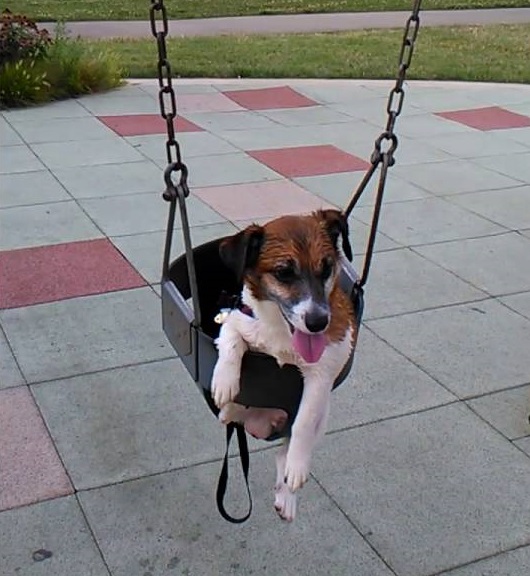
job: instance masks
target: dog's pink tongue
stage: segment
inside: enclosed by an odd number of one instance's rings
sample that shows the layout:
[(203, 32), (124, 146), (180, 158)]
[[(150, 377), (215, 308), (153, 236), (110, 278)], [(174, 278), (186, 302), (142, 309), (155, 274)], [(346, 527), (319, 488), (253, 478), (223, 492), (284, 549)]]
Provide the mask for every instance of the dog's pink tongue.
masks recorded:
[(307, 363), (316, 363), (321, 357), (327, 342), (326, 336), (323, 334), (308, 334), (296, 329), (295, 329), (292, 336), (292, 343), (294, 348)]

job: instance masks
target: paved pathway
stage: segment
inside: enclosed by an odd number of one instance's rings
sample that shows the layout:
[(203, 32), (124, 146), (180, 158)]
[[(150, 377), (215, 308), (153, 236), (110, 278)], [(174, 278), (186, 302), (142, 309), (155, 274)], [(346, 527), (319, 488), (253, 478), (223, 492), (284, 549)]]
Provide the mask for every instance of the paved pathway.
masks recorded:
[[(0, 568), (1, 576), (209, 576), (275, 574), (354, 576), (527, 576), (530, 563), (530, 423), (530, 86), (411, 82), (398, 128), (401, 139), (389, 182), (367, 295), (365, 319), (352, 375), (333, 395), (330, 433), (315, 454), (312, 478), (302, 492), (298, 521), (284, 525), (272, 510), (273, 455), (268, 449), (251, 454), (251, 483), (256, 508), (248, 524), (232, 527), (215, 510), (214, 490), (223, 451), (223, 432), (163, 336), (160, 317), (159, 282), (167, 205), (161, 198), (164, 137), (157, 115), (156, 82), (138, 82), (117, 91), (0, 115)], [(237, 231), (251, 221), (328, 205), (343, 206), (359, 179), (381, 127), (390, 81), (195, 81), (179, 82), (180, 138), (191, 176), (190, 216), (195, 243)], [(360, 264), (371, 210), (371, 197), (366, 197), (351, 219), (353, 244)], [(232, 510), (244, 505), (243, 491), (230, 492)], [(177, 229), (175, 254), (183, 247)]]
[[(401, 27), (405, 22), (409, 12), (394, 12), (281, 15), (175, 20), (170, 21), (170, 34), (177, 36), (212, 36), (224, 34), (267, 34), (295, 32), (300, 33), (354, 30), (372, 28), (390, 28)], [(530, 22), (530, 8), (514, 8), (512, 9), (456, 10), (424, 11), (421, 16), (422, 26), (471, 25), (496, 24), (504, 23), (509, 24)], [(148, 22), (136, 21), (95, 21), (93, 22), (72, 22), (67, 25), (67, 29), (74, 35), (92, 38), (130, 37), (150, 37), (150, 27)], [(52, 23), (43, 23), (43, 27), (54, 28)]]

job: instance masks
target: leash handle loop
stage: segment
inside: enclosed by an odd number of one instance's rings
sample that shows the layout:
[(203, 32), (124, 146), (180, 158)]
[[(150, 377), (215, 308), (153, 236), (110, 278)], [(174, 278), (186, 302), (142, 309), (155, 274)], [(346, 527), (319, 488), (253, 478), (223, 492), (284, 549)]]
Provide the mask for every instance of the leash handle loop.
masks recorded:
[[(244, 523), (251, 516), (253, 505), (248, 478), (250, 461), (249, 456), (248, 444), (246, 434), (244, 427), (240, 424), (229, 423), (226, 427), (226, 450), (216, 492), (216, 501), (219, 512), (224, 519), (234, 524)], [(234, 431), (237, 431), (237, 436), (239, 448), (239, 455), (247, 491), (249, 502), (249, 508), (247, 513), (241, 517), (235, 517), (230, 515), (226, 510), (224, 503), (229, 475), (229, 450), (231, 441)]]

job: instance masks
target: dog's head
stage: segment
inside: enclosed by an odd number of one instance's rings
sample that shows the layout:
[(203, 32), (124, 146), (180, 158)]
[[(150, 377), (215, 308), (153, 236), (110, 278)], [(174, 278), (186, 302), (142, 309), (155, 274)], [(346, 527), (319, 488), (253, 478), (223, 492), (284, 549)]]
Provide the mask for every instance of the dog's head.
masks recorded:
[(329, 209), (319, 211), (307, 216), (285, 216), (272, 221), (263, 226), (252, 225), (241, 232), (223, 241), (220, 247), (220, 255), (223, 262), (237, 274), (238, 278), (246, 284), (257, 300), (269, 300), (276, 303), (293, 330), (306, 334), (318, 334), (325, 331), (330, 321), (330, 307), (329, 298), (336, 284), (340, 268), (339, 238), (345, 256), (351, 261), (352, 252), (348, 236), (347, 220), (341, 212)]

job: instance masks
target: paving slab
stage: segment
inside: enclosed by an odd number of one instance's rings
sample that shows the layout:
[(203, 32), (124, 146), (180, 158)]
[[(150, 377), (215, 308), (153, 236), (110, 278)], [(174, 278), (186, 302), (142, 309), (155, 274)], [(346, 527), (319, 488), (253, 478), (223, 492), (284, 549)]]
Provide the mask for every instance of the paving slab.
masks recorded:
[[(18, 359), (22, 371), (28, 382), (36, 382), (67, 377), (99, 370), (172, 357), (173, 353), (160, 327), (160, 301), (149, 287), (81, 298), (17, 309), (0, 311), (0, 321)], [(26, 337), (29, 333), (33, 334), (31, 340)]]
[[(160, 282), (162, 268), (163, 252), (166, 232), (162, 231), (111, 238), (114, 244), (126, 258), (147, 281), (152, 284)], [(234, 234), (239, 230), (233, 224), (226, 222), (204, 226), (191, 226), (192, 245), (197, 246), (211, 240)], [(173, 237), (171, 258), (174, 259), (184, 252), (184, 243), (180, 230), (176, 230)]]
[(400, 123), (399, 128), (399, 134), (412, 138), (425, 138), (430, 136), (434, 142), (439, 135), (466, 133), (472, 130), (472, 129), (462, 124), (455, 123), (431, 114), (418, 114), (408, 118), (406, 122)]
[(466, 160), (452, 159), (445, 162), (428, 163), (412, 169), (407, 166), (400, 166), (398, 162), (392, 170), (395, 174), (433, 194), (445, 196), (469, 192), (507, 188), (522, 185), (515, 175), (511, 177), (493, 171), (490, 164), (486, 163), (482, 166), (477, 166)]
[(509, 138), (526, 146), (526, 147), (530, 146), (530, 128), (516, 128), (512, 129), (508, 129), (497, 132), (504, 137)]
[(114, 138), (115, 134), (95, 117), (82, 117), (75, 120), (75, 130), (71, 118), (40, 120), (37, 122), (30, 120), (14, 120), (11, 122), (25, 142), (32, 144), (51, 142), (83, 141), (95, 139)]
[[(148, 572), (154, 576), (171, 573), (171, 568), (181, 574), (211, 574), (215, 575), (293, 573), (300, 571), (311, 576), (329, 572), (337, 575), (388, 576), (392, 574), (352, 527), (340, 511), (313, 481), (304, 488), (299, 507), (299, 517), (294, 524), (283, 523), (272, 509), (272, 485), (274, 481), (274, 455), (269, 451), (252, 455), (251, 480), (255, 500), (253, 516), (246, 524), (228, 527), (215, 508), (214, 489), (219, 469), (218, 463), (201, 466), (82, 493), (80, 500), (113, 576), (143, 576)], [(240, 482), (236, 482), (237, 490), (228, 496), (231, 513), (243, 512), (246, 503)], [(161, 497), (167, 501), (166, 506), (160, 507)]]
[(266, 110), (260, 111), (260, 115), (266, 117), (274, 122), (285, 126), (322, 125), (328, 125), (345, 122), (352, 122), (352, 117), (335, 110), (330, 107), (318, 106), (313, 107), (284, 110)]
[(66, 497), (18, 509), (0, 513), (0, 538), (2, 545), (0, 552), (0, 559), (3, 574), (11, 576), (71, 576), (75, 575), (92, 576), (110, 576), (94, 541), (75, 497)]
[(59, 202), (72, 199), (66, 190), (48, 170), (42, 170), (41, 171), (6, 174), (2, 175), (2, 182), (0, 188), (0, 208), (6, 208), (18, 206), (31, 205), (43, 203)]
[(516, 294), (509, 296), (504, 297), (500, 299), (503, 303), (515, 311), (529, 319), (530, 319), (530, 292), (525, 292), (527, 293)]
[(408, 85), (405, 96), (405, 107), (417, 107), (421, 109), (425, 112), (441, 112), (449, 110), (474, 109), (478, 107), (479, 103), (490, 105), (488, 98), (481, 100), (481, 91), (477, 90), (474, 98), (468, 93), (471, 91), (447, 87), (442, 83), (438, 83), (438, 86), (429, 87), (419, 90), (414, 90), (414, 82)]
[(36, 106), (2, 111), (2, 115), (10, 122), (21, 121), (33, 121), (37, 122), (43, 120), (66, 118), (78, 118), (90, 116), (90, 114), (82, 104), (80, 99), (69, 99)]
[[(440, 198), (431, 197), (405, 202), (389, 203), (382, 208), (379, 226), (379, 230), (395, 241), (406, 246), (414, 246), (439, 242), (486, 236), (504, 232), (505, 228), (498, 225)], [(361, 207), (356, 210), (355, 217), (367, 224), (371, 222), (372, 212), (371, 207)]]
[[(183, 158), (185, 162), (190, 158), (214, 155), (228, 154), (240, 152), (240, 150), (223, 139), (207, 132), (188, 132), (186, 133), (181, 133), (178, 138), (183, 154)], [(141, 136), (133, 136), (125, 138), (129, 143), (145, 156), (155, 162), (159, 168), (165, 168), (167, 165), (166, 149), (165, 144), (167, 137), (161, 134), (152, 134)], [(153, 181), (159, 183), (160, 176)]]
[(281, 175), (244, 153), (234, 153), (232, 154), (226, 154), (210, 156), (207, 162), (201, 157), (195, 157), (189, 158), (186, 163), (189, 170), (189, 184), (191, 188), (213, 186), (220, 186), (251, 182), (260, 182), (274, 180), (278, 180)]
[(522, 154), (508, 154), (492, 156), (482, 158), (474, 159), (473, 162), (496, 172), (499, 174), (508, 176), (526, 184), (530, 184), (530, 153)]
[(3, 332), (0, 329), (0, 389), (24, 385), (25, 381), (18, 367), (18, 366)]
[(45, 167), (34, 153), (25, 146), (21, 145), (16, 146), (3, 146), (0, 160), (0, 174), (7, 174), (24, 172), (39, 171), (44, 170)]
[(223, 134), (228, 131), (241, 130), (256, 130), (275, 127), (276, 123), (261, 114), (251, 111), (242, 110), (244, 111), (224, 112), (199, 112), (195, 113), (189, 112), (185, 113), (185, 117), (197, 125), (217, 135)]
[(427, 144), (434, 144), (437, 148), (446, 152), (460, 159), (469, 159), (509, 153), (517, 154), (526, 152), (528, 148), (515, 140), (497, 133), (476, 131), (442, 136), (437, 136), (434, 141), (430, 138), (417, 141)]
[[(79, 200), (80, 204), (83, 208), (105, 234), (109, 236), (118, 236), (160, 231), (166, 229), (169, 206), (163, 199), (161, 193), (145, 193), (126, 196), (112, 196), (100, 198), (90, 198)], [(223, 222), (224, 218), (209, 206), (193, 195), (186, 200), (189, 220), (194, 226), (203, 226)], [(177, 215), (176, 224), (177, 229), (181, 227), (180, 220)]]
[(19, 387), (0, 390), (0, 433), (2, 440), (0, 447), (0, 457), (2, 464), (0, 471), (0, 481), (2, 488), (0, 495), (0, 511), (66, 495), (72, 493), (73, 489), (42, 419), (28, 387), (19, 385)]
[(70, 195), (77, 199), (94, 198), (129, 195), (145, 192), (161, 192), (164, 188), (162, 173), (159, 167), (149, 161), (144, 161), (121, 163), (123, 164), (106, 164), (91, 166), (80, 166), (53, 170), (54, 175), (68, 191)]
[(530, 460), (470, 411), (459, 405), (451, 405), (337, 434), (328, 436), (315, 459), (315, 476), (326, 491), (398, 574), (410, 576), (424, 576), (528, 543), (530, 510), (530, 501), (526, 496), (530, 488)]
[(415, 250), (430, 260), (451, 271), (471, 284), (492, 295), (500, 295), (530, 290), (530, 278), (528, 272), (530, 268), (530, 240), (514, 232), (481, 238), (416, 247)]
[[(373, 90), (370, 89), (370, 82), (363, 84), (361, 80), (354, 83), (344, 82), (340, 85), (337, 83), (328, 83), (320, 81), (308, 81), (297, 83), (296, 88), (298, 92), (321, 104), (348, 103), (357, 103), (367, 101), (374, 101), (376, 97)], [(390, 89), (390, 82), (388, 86), (388, 92)], [(381, 94), (380, 99), (385, 97)], [(384, 108), (382, 99), (381, 104)]]
[(52, 169), (105, 164), (114, 164), (127, 162), (144, 161), (145, 159), (142, 155), (126, 142), (119, 137), (94, 140), (63, 142), (53, 142), (30, 145), (33, 151), (47, 167)]
[(199, 463), (219, 459), (224, 451), (224, 436), (222, 426), (209, 411), (196, 386), (180, 362), (176, 359), (107, 371), (33, 386), (33, 391), (46, 423), (76, 490), (96, 487)]
[(471, 286), (454, 275), (424, 259), (407, 248), (380, 253), (370, 269), (370, 300), (374, 303), (365, 312), (365, 319), (396, 315), (425, 309), (478, 300), (486, 299), (485, 293)]
[(514, 230), (524, 229), (530, 227), (530, 211), (527, 206), (530, 200), (530, 186), (523, 185), (513, 188), (494, 190), (458, 195), (451, 197), (451, 202), (478, 214), (507, 228)]
[(73, 241), (94, 239), (103, 236), (100, 231), (74, 201), (66, 201), (53, 203), (14, 207), (0, 210), (0, 250), (7, 250), (37, 246), (55, 244)]
[[(309, 191), (337, 206), (343, 208), (347, 206), (365, 173), (358, 171), (294, 178), (294, 181)], [(419, 199), (431, 197), (426, 191), (390, 173), (388, 173), (384, 197), (385, 203)], [(359, 200), (356, 206), (373, 206), (375, 202), (375, 191), (377, 187), (377, 179), (374, 175), (374, 182), (369, 185)]]
[(411, 362), (393, 349), (365, 327), (361, 327), (356, 348), (356, 354), (352, 371), (346, 381), (333, 392), (328, 430), (335, 431), (402, 415), (453, 402), (457, 400), (456, 396), (449, 392)]
[(530, 322), (492, 299), (471, 304), (461, 305), (390, 318), (369, 321), (368, 326), (378, 335), (421, 367), (429, 374), (461, 398), (500, 390), (527, 383), (530, 372), (530, 357), (520, 352), (520, 344), (527, 341), (530, 336)]
[(199, 198), (206, 204), (232, 222), (257, 218), (274, 218), (289, 214), (309, 213), (322, 208), (329, 207), (325, 201), (307, 191), (290, 181), (280, 180), (228, 186), (216, 186), (193, 189), (193, 196)]
[(530, 546), (526, 546), (496, 555), (492, 558), (484, 559), (470, 565), (443, 573), (439, 576), (526, 576), (530, 562)]
[(482, 86), (479, 82), (473, 85), (477, 88), (468, 92), (471, 98), (478, 98), (482, 101), (486, 101), (490, 104), (502, 106), (507, 105), (519, 104), (530, 100), (528, 86), (524, 84), (501, 85), (493, 83)]
[(436, 147), (436, 141), (431, 138), (427, 143), (424, 139), (420, 139), (403, 136), (399, 138), (399, 148), (396, 152), (396, 165), (403, 166), (403, 173), (414, 175), (415, 171), (425, 164), (450, 162), (453, 158), (450, 154)]
[[(228, 132), (223, 135), (224, 139), (233, 145), (243, 150), (249, 150), (327, 144), (336, 144), (339, 148), (349, 151), (343, 146), (337, 144), (337, 140), (346, 140), (351, 147), (359, 140), (364, 146), (363, 150), (369, 151), (377, 134), (377, 128), (367, 123), (359, 123), (353, 135), (350, 124), (345, 123), (329, 125), (321, 125), (317, 131), (313, 126), (284, 126), (279, 124), (271, 128), (266, 128), (259, 130), (236, 130)], [(363, 134), (369, 134), (369, 138), (363, 138)]]
[(487, 395), (468, 401), (468, 405), (483, 418), (503, 434), (510, 439), (514, 439), (530, 435), (530, 384), (513, 389)]
[(530, 436), (528, 436), (515, 441), (514, 443), (530, 457)]
[(8, 146), (12, 146), (24, 144), (24, 142), (19, 135), (7, 121), (0, 115), (0, 147)]
[(207, 94), (193, 94), (185, 93), (178, 96), (178, 108), (180, 113), (221, 112), (245, 111), (245, 108), (241, 106), (224, 94), (215, 91)]
[(82, 98), (82, 104), (88, 113), (97, 116), (117, 115), (138, 114), (150, 114), (157, 113), (159, 109), (159, 105), (153, 96), (145, 93), (139, 95), (129, 96), (122, 98), (117, 98), (109, 94), (103, 93)]
[(137, 288), (146, 284), (144, 280), (130, 264), (125, 260), (108, 239), (104, 238), (92, 241), (73, 242), (18, 250), (0, 252), (0, 268), (5, 273), (0, 278), (0, 308), (14, 308), (84, 296)]

